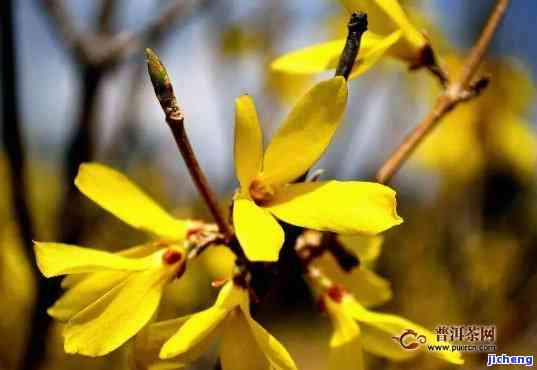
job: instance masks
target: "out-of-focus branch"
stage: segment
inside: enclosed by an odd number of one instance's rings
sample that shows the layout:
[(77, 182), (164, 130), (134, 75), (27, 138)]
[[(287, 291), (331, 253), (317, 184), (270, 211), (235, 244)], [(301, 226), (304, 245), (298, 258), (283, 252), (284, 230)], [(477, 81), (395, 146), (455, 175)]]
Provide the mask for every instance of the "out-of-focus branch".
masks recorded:
[[(129, 79), (123, 112), (120, 116), (120, 120), (117, 127), (111, 137), (111, 141), (104, 151), (104, 157), (115, 157), (117, 156), (125, 141), (129, 142), (129, 137), (133, 140), (128, 144), (136, 144), (132, 135), (138, 119), (136, 111), (133, 107), (137, 107), (141, 89), (144, 80), (138, 77), (146, 71), (146, 62), (137, 62), (133, 69)], [(217, 0), (200, 0), (191, 5), (189, 9), (184, 8), (180, 11), (180, 7), (170, 6), (167, 12), (162, 13), (159, 21), (155, 22), (153, 27), (149, 27), (150, 31), (146, 30), (146, 39), (144, 43), (138, 42), (140, 48), (144, 44), (154, 49), (158, 48), (174, 25), (180, 23), (183, 28), (187, 20), (191, 19), (197, 14), (209, 8), (209, 5), (217, 4)], [(175, 19), (171, 16), (175, 15)]]
[(381, 183), (388, 183), (394, 175), (431, 131), (445, 115), (456, 107), (457, 105), (478, 95), (483, 88), (487, 85), (489, 79), (481, 78), (474, 82), (475, 75), (489, 44), (505, 13), (509, 4), (509, 0), (498, 0), (479, 38), (469, 53), (458, 76), (448, 84), (442, 95), (439, 96), (433, 108), (423, 121), (419, 123), (403, 141), (401, 144), (381, 167), (377, 174), (377, 181)]
[(91, 59), (92, 52), (90, 49), (88, 38), (83, 34), (79, 32), (68, 11), (63, 0), (40, 0), (39, 2), (49, 17), (52, 24), (57, 33), (59, 38), (64, 44), (67, 49), (72, 52), (76, 60), (81, 63)]
[[(123, 61), (128, 54), (118, 51), (120, 41), (127, 37), (113, 35), (113, 23), (118, 0), (102, 0), (99, 8), (94, 30), (82, 33), (77, 27), (70, 14), (64, 0), (38, 0), (66, 48), (71, 52), (80, 72), (81, 89), (80, 106), (74, 130), (66, 151), (64, 168), (65, 192), (59, 212), (60, 241), (70, 243), (77, 243), (85, 230), (86, 224), (82, 197), (72, 184), (81, 163), (95, 159), (96, 133), (99, 108), (99, 89), (107, 73)], [(52, 282), (48, 286), (40, 290), (36, 307), (37, 319), (41, 326), (34, 325), (29, 335), (31, 342), (23, 356), (26, 362), (24, 370), (37, 368), (45, 349), (49, 321), (46, 310), (59, 293), (59, 285)], [(171, 4), (175, 11), (168, 10), (162, 13), (157, 20), (153, 22), (140, 33), (133, 34), (131, 40), (141, 37), (145, 38), (161, 30), (169, 29), (180, 12), (179, 5), (184, 1), (176, 0)], [(129, 49), (131, 53), (139, 50)], [(45, 279), (40, 279), (40, 285)]]
[(42, 6), (51, 19), (60, 37), (65, 43), (67, 47), (73, 51), (75, 56), (81, 64), (104, 66), (115, 66), (122, 60), (142, 50), (143, 46), (156, 35), (164, 33), (170, 29), (185, 15), (192, 14), (193, 10), (203, 8), (216, 0), (202, 0), (194, 1), (174, 0), (162, 11), (158, 17), (143, 29), (136, 32), (126, 31), (106, 38), (102, 37), (103, 30), (110, 29), (110, 21), (118, 1), (110, 0), (103, 0), (99, 13), (97, 24), (102, 33), (86, 34), (80, 33), (72, 20), (63, 0), (39, 0)]
[(9, 179), (11, 187), (12, 204), (15, 218), (17, 222), (20, 236), (25, 246), (27, 255), (33, 259), (33, 244), (32, 239), (35, 235), (31, 217), (26, 180), (26, 158), (22, 136), (19, 109), (17, 78), (17, 62), (14, 38), (14, 12), (12, 0), (2, 1), (2, 11), (0, 12), (1, 24), (2, 54), (1, 52), (2, 74), (2, 133), (3, 145), (6, 153), (9, 169)]
[(221, 232), (227, 241), (231, 241), (234, 234), (232, 228), (228, 223), (224, 213), (221, 208), (215, 195), (209, 184), (205, 175), (198, 162), (185, 130), (184, 123), (184, 116), (177, 102), (170, 79), (166, 70), (156, 54), (151, 49), (146, 49), (146, 54), (149, 74), (158, 100), (165, 114), (166, 121), (171, 130), (177, 145), (185, 162), (191, 176), (199, 192), (202, 196)]
[[(35, 236), (35, 231), (32, 219), (28, 197), (28, 187), (26, 181), (26, 158), (21, 129), (21, 122), (20, 118), (17, 81), (18, 77), (15, 41), (15, 22), (14, 5), (12, 0), (3, 0), (0, 6), (0, 33), (2, 48), (1, 59), (2, 81), (2, 124), (1, 131), (9, 169), (8, 179), (10, 183), (12, 207), (19, 235), (26, 255), (34, 273), (33, 277), (36, 283), (37, 297), (37, 303), (33, 308), (32, 316), (28, 318), (28, 332), (46, 332), (49, 320), (45, 312), (46, 308), (39, 304), (40, 298), (45, 296), (48, 291), (51, 283), (39, 278), (33, 250), (33, 240)], [(21, 349), (21, 353), (27, 355), (21, 356), (17, 368), (24, 369), (33, 369), (43, 356), (44, 352), (44, 342), (29, 336), (25, 344), (26, 349)]]
[(104, 77), (104, 72), (100, 69), (90, 66), (82, 67), (81, 86), (81, 92), (78, 116), (74, 129), (74, 133), (69, 142), (65, 155), (64, 169), (66, 185), (66, 192), (61, 204), (59, 213), (60, 221), (60, 241), (67, 243), (78, 243), (80, 237), (83, 233), (86, 224), (80, 220), (84, 220), (84, 200), (76, 188), (72, 185), (72, 181), (76, 176), (80, 163), (92, 161), (95, 155), (96, 139), (96, 130), (98, 110), (99, 90), (100, 84)]
[(102, 2), (99, 13), (97, 17), (96, 28), (99, 33), (103, 35), (109, 35), (113, 30), (113, 19), (117, 9), (118, 5), (118, 0), (101, 0)]

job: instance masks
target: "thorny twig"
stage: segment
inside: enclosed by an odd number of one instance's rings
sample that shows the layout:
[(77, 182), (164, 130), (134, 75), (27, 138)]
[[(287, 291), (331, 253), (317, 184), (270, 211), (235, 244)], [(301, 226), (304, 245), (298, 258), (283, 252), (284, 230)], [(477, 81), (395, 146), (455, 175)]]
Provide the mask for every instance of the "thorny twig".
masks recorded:
[(458, 76), (447, 85), (442, 95), (439, 96), (432, 110), (413, 130), (404, 140), (401, 144), (384, 163), (377, 173), (377, 181), (381, 183), (388, 183), (399, 169), (431, 131), (445, 115), (456, 107), (460, 103), (470, 99), (478, 95), (483, 88), (487, 85), (488, 80), (484, 78), (479, 79), (473, 83), (474, 77), (495, 32), (509, 4), (509, 0), (498, 0), (478, 40), (469, 53)]

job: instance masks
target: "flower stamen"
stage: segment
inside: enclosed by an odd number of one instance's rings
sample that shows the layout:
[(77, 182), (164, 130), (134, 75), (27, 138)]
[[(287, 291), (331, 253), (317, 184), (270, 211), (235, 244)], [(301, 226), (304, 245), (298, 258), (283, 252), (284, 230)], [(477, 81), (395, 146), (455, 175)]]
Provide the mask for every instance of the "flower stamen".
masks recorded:
[(172, 265), (178, 262), (182, 259), (183, 255), (181, 252), (175, 249), (169, 248), (163, 253), (162, 258), (163, 263), (168, 265)]
[(257, 205), (264, 205), (271, 201), (275, 193), (275, 191), (273, 187), (265, 183), (259, 179), (254, 179), (251, 184), (249, 190), (250, 195)]

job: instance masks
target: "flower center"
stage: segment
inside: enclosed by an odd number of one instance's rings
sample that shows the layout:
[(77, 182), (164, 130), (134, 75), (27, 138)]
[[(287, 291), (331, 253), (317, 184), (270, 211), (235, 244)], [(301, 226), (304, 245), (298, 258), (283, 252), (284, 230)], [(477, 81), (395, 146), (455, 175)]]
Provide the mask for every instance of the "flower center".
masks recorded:
[(183, 256), (183, 254), (178, 250), (170, 248), (169, 248), (163, 253), (162, 258), (162, 260), (164, 264), (171, 265), (176, 263), (180, 261)]
[(340, 303), (347, 292), (344, 286), (343, 286), (339, 284), (335, 284), (329, 288), (326, 293), (334, 302)]
[(273, 187), (265, 183), (259, 179), (254, 179), (251, 184), (249, 189), (250, 195), (257, 205), (262, 205), (266, 204), (271, 201), (275, 193), (275, 191)]

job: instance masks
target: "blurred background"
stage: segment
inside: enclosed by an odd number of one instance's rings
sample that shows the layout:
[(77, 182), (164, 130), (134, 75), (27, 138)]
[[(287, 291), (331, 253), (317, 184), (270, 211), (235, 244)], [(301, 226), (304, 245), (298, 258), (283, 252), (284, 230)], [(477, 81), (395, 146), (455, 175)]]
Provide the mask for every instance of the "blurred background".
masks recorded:
[[(123, 369), (129, 366), (122, 349), (101, 360), (64, 355), (58, 326), (34, 318), (60, 294), (56, 283), (37, 279), (30, 240), (62, 241), (112, 250), (122, 249), (144, 238), (78, 195), (71, 183), (80, 162), (95, 160), (123, 171), (161, 204), (179, 216), (209, 219), (177, 150), (147, 76), (143, 48), (154, 47), (167, 67), (186, 118), (187, 131), (203, 168), (223, 201), (230, 200), (237, 185), (233, 169), (234, 98), (246, 92), (254, 97), (266, 137), (270, 138), (298, 97), (320, 76), (292, 76), (270, 71), (270, 62), (283, 53), (345, 35), (347, 15), (336, 0), (274, 0), (94, 1), (72, 0), (64, 2), (70, 23), (57, 21), (65, 18), (53, 0), (4, 0), (1, 5), (2, 61), (2, 141), (0, 163), (0, 369)], [(535, 176), (537, 153), (535, 78), (537, 71), (537, 45), (533, 40), (537, 2), (530, 0), (513, 0), (481, 70), (492, 78), (484, 95), (450, 114), (390, 184), (398, 191), (399, 212), (406, 222), (387, 233), (381, 254), (374, 266), (377, 272), (391, 283), (392, 298), (377, 309), (397, 313), (431, 329), (440, 324), (496, 324), (498, 353), (537, 355), (537, 184)], [(333, 144), (316, 167), (324, 169), (323, 178), (372, 180), (376, 171), (410, 129), (426, 114), (441, 89), (427, 71), (409, 71), (405, 64), (386, 57), (367, 74), (351, 82), (347, 117)], [(428, 33), (444, 67), (456, 71), (466, 50), (473, 44), (493, 4), (491, 0), (402, 1), (411, 17)], [(288, 348), (301, 368), (315, 370), (325, 367), (326, 345), (330, 332), (327, 318), (319, 315), (314, 305), (292, 297), (261, 312), (261, 320)], [(224, 274), (230, 263), (225, 251), (215, 250), (199, 261), (198, 266), (171, 289), (162, 317), (172, 317), (206, 307), (215, 296), (209, 281)], [(372, 356), (368, 367), (391, 369), (437, 369), (450, 367), (428, 355), (394, 363)], [(484, 368), (486, 355), (467, 354), (465, 368)], [(26, 187), (29, 218), (20, 207), (17, 189)], [(75, 45), (79, 36), (96, 50), (88, 56)], [(126, 44), (111, 60), (104, 57), (106, 49), (115, 47), (114, 41)], [(213, 362), (209, 359), (198, 368), (208, 368)], [(20, 218), (32, 221), (18, 227)], [(9, 153), (20, 153), (9, 163)]]

